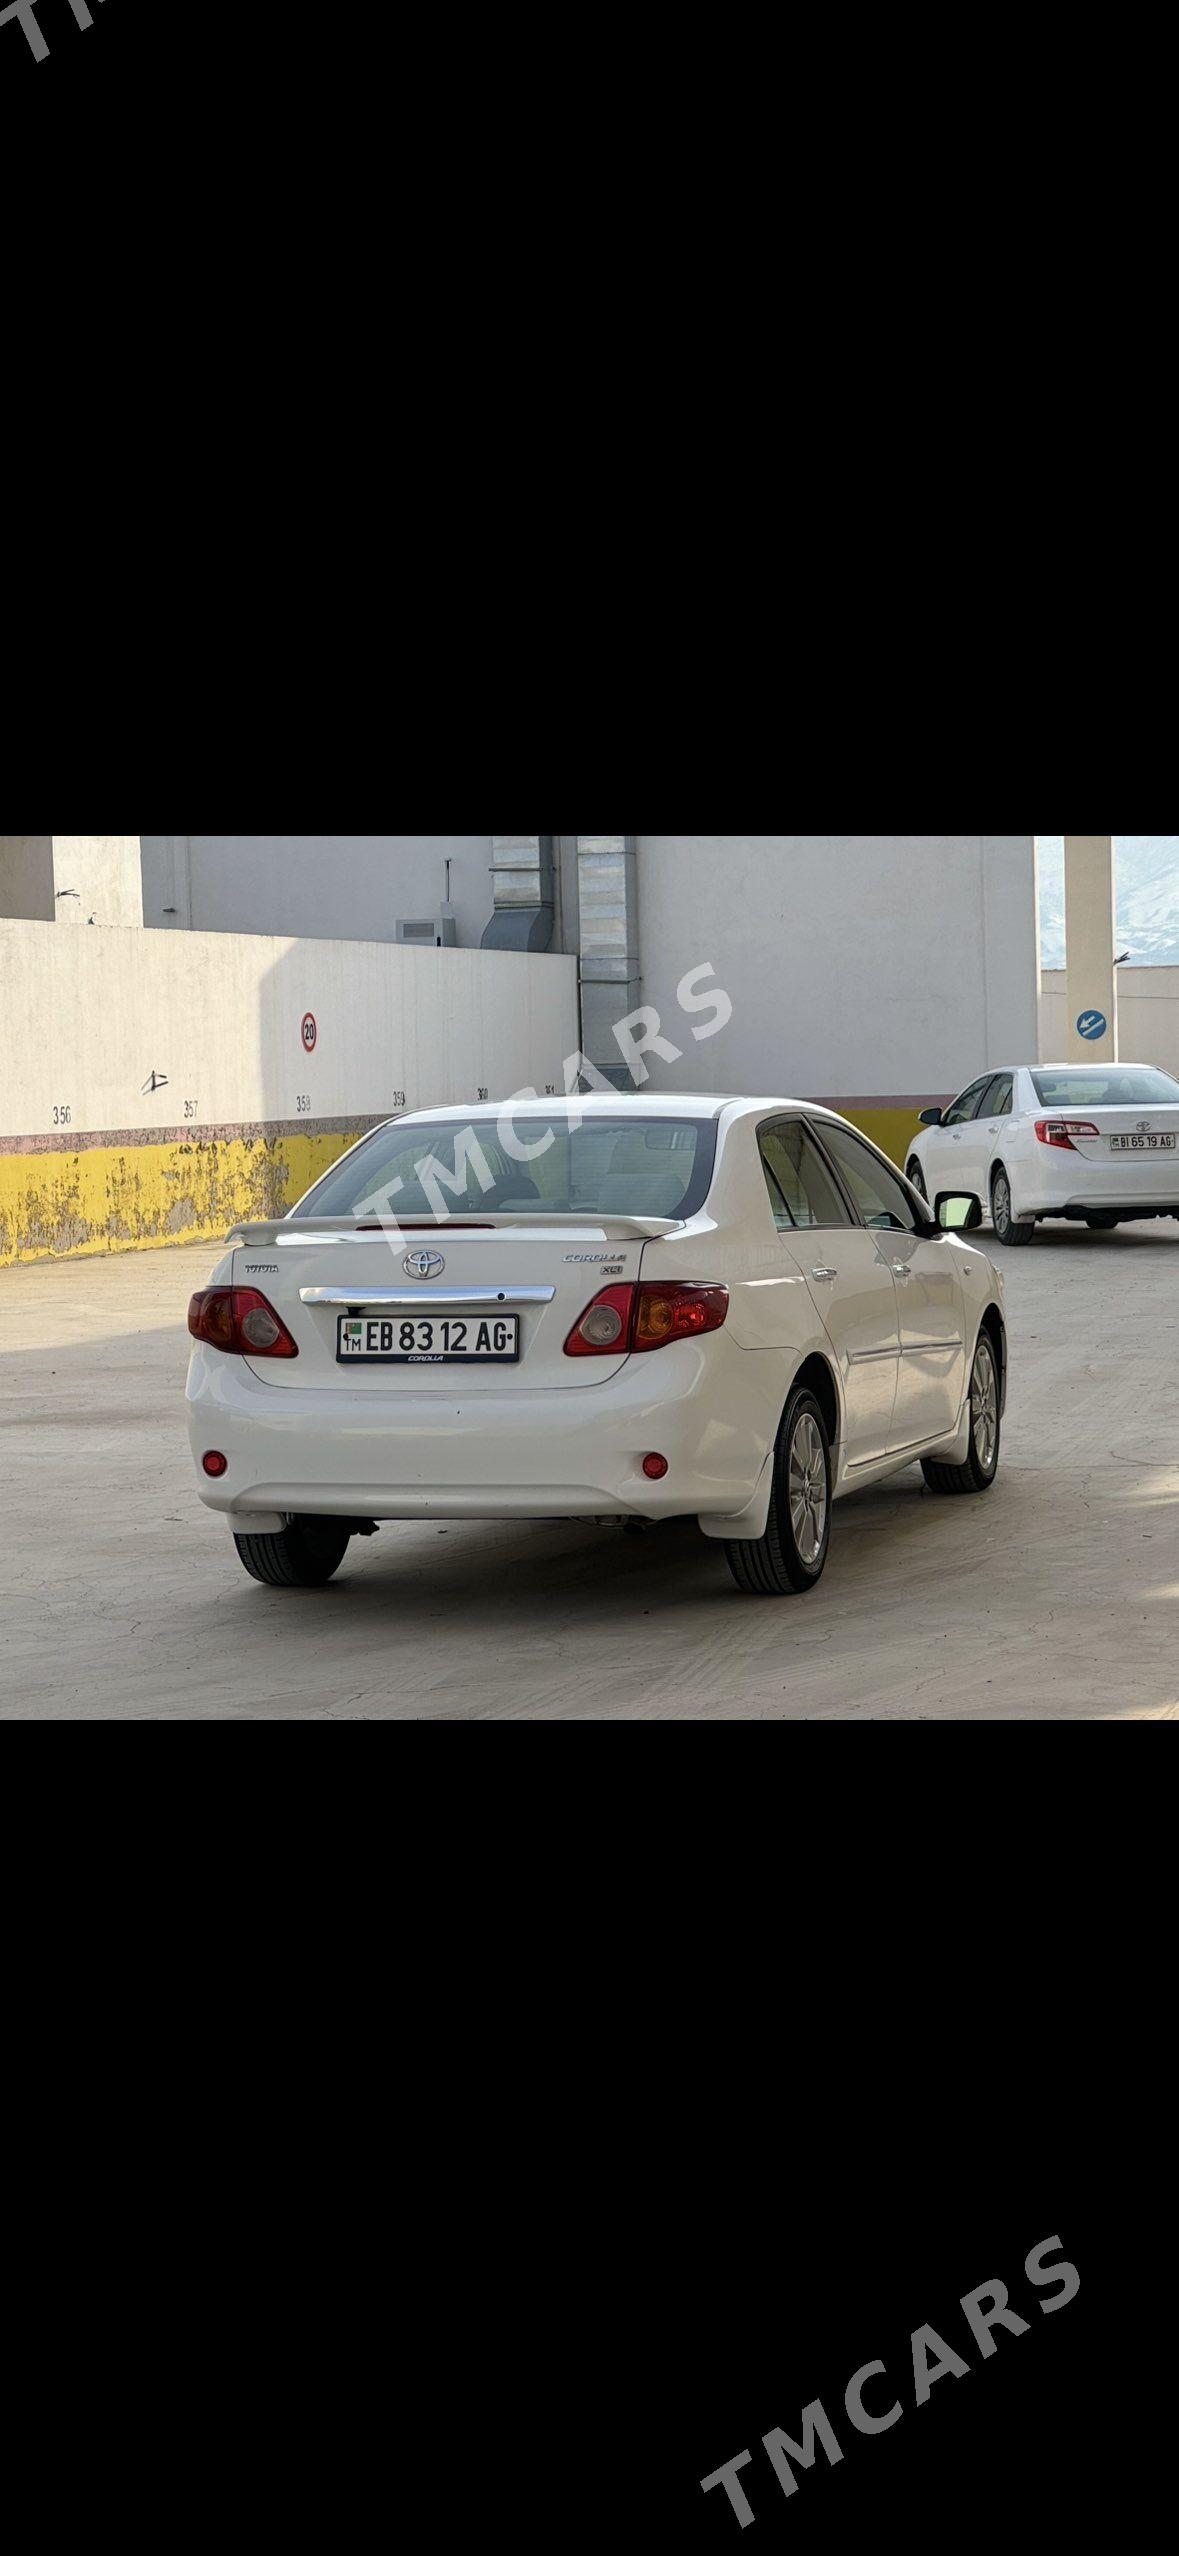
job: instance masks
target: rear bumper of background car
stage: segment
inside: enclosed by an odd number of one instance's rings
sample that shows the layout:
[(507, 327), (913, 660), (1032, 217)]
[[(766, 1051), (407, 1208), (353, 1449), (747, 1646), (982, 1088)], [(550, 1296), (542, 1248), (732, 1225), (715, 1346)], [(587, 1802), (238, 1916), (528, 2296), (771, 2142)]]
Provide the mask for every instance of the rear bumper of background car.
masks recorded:
[(1019, 1212), (1022, 1217), (1039, 1216), (1083, 1220), (1086, 1216), (1098, 1214), (1116, 1216), (1121, 1222), (1150, 1221), (1179, 1215), (1179, 1191), (1166, 1199), (1152, 1202), (1130, 1201), (1112, 1196), (1108, 1192), (1095, 1190), (1063, 1204), (1055, 1202), (1021, 1207)]
[[(265, 1385), (239, 1359), (199, 1345), (192, 1356), (187, 1391), (188, 1424), (201, 1499), (240, 1532), (268, 1530), (276, 1517), (307, 1514), (379, 1519), (719, 1515), (740, 1510), (753, 1495), (776, 1429), (790, 1363), (785, 1353), (741, 1351), (722, 1333), (633, 1358), (604, 1385), (482, 1393), (464, 1405), (461, 1378), (450, 1391), (396, 1393)], [(225, 1475), (213, 1481), (200, 1469), (202, 1456), (214, 1448), (229, 1460)], [(669, 1461), (666, 1477), (652, 1482), (642, 1470), (644, 1456), (658, 1453)]]
[(1013, 1197), (1018, 1215), (1060, 1215), (1108, 1212), (1126, 1216), (1161, 1217), (1179, 1211), (1179, 1153), (1151, 1158), (1129, 1158), (1122, 1164), (1111, 1158), (1089, 1160), (1074, 1151), (1070, 1153), (1034, 1144), (1033, 1156), (1012, 1170)]
[(1021, 1216), (1083, 1216), (1087, 1213), (1110, 1213), (1126, 1219), (1150, 1219), (1163, 1217), (1179, 1212), (1179, 1179), (1178, 1175), (1165, 1187), (1145, 1189), (1139, 1183), (1129, 1190), (1106, 1179), (1073, 1180), (1065, 1194), (1053, 1194), (1045, 1190), (1026, 1196), (1016, 1196), (1017, 1213)]

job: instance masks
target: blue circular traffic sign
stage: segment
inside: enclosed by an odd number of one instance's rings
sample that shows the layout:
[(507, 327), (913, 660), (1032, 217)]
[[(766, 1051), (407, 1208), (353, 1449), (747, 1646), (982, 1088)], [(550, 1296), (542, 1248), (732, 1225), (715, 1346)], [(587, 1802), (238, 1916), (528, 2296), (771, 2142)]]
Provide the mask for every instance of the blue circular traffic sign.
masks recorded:
[(1087, 1040), (1099, 1040), (1108, 1032), (1108, 1022), (1106, 1016), (1098, 1010), (1091, 1010), (1082, 1013), (1077, 1020), (1077, 1030), (1080, 1036)]

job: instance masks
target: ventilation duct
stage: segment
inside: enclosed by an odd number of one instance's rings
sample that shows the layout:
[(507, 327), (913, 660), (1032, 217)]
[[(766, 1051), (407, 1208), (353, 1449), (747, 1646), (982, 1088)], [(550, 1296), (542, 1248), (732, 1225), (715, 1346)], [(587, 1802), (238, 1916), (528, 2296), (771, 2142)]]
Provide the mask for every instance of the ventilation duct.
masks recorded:
[(551, 949), (554, 933), (554, 837), (492, 838), (492, 872), (495, 912), (482, 937), (483, 949), (506, 949), (535, 953)]
[(631, 1079), (614, 1033), (615, 1026), (639, 1008), (641, 983), (637, 879), (636, 837), (578, 838), (582, 1027), (582, 1049), (589, 1062), (618, 1088), (631, 1088)]

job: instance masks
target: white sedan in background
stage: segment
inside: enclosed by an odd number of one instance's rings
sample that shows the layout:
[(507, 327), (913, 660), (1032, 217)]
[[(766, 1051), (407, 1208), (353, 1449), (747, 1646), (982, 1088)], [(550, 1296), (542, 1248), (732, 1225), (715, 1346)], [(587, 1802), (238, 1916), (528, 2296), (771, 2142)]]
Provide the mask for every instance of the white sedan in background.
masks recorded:
[(998, 1240), (1008, 1246), (1027, 1245), (1045, 1217), (1083, 1221), (1095, 1230), (1111, 1230), (1122, 1222), (1179, 1215), (1179, 1080), (1153, 1066), (1097, 1063), (1025, 1066), (981, 1076), (946, 1109), (926, 1110), (906, 1163), (908, 1178), (928, 1201), (943, 1190), (970, 1193), (989, 1214)]
[(353, 1537), (391, 1519), (697, 1518), (705, 1534), (722, 1541), (739, 1588), (766, 1596), (813, 1588), (826, 1565), (833, 1500), (919, 1461), (936, 1491), (984, 1493), (996, 1478), (1008, 1367), (1002, 1277), (951, 1227), (977, 1218), (972, 1200), (946, 1201), (936, 1223), (891, 1162), (838, 1115), (788, 1099), (597, 1097), (435, 1111), (391, 1121), (368, 1135), (283, 1220), (239, 1226), (209, 1284), (190, 1305), (189, 1429), (201, 1498), (225, 1517), (247, 1571), (273, 1586), (317, 1586), (332, 1577)]

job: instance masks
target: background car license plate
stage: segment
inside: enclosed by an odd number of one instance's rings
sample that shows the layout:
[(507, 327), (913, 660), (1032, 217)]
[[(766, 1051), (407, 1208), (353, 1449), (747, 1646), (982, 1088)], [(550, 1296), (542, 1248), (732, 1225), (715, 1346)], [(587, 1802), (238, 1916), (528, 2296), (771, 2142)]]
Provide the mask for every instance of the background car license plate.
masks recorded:
[(1147, 1133), (1149, 1134), (1115, 1135), (1110, 1137), (1111, 1150), (1140, 1152), (1173, 1151), (1176, 1146), (1176, 1137), (1172, 1134)]
[(381, 1363), (425, 1364), (490, 1362), (511, 1363), (519, 1360), (519, 1317), (514, 1315), (404, 1317), (396, 1313), (385, 1316), (340, 1316), (338, 1327), (337, 1362), (342, 1364)]

